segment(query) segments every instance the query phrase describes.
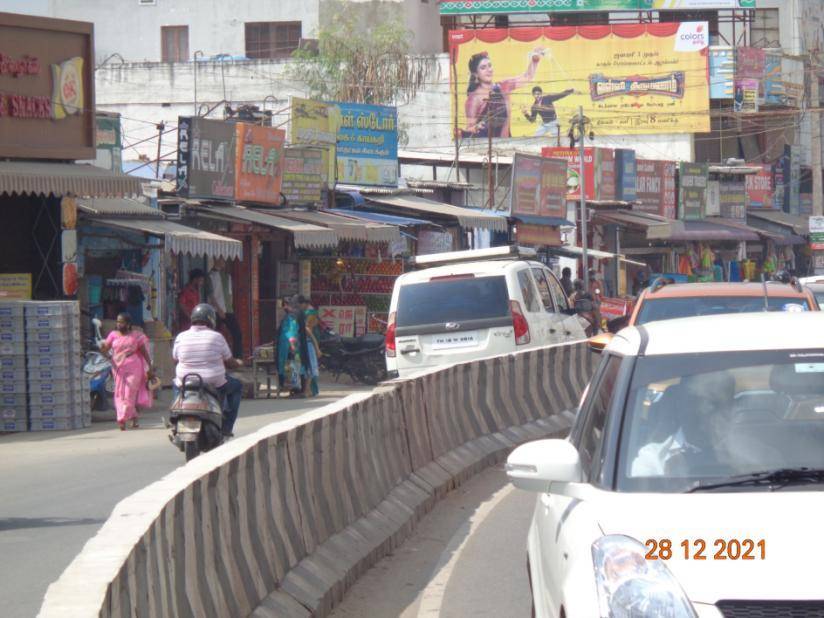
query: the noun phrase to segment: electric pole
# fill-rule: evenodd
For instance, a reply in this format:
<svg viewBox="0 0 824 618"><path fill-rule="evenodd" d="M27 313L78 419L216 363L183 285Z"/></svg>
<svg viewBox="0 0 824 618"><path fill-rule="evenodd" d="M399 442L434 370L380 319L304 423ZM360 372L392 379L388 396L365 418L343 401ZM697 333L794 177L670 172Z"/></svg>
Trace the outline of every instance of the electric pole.
<svg viewBox="0 0 824 618"><path fill-rule="evenodd" d="M156 179L160 179L160 168L161 150L162 136L165 129L165 124L162 120L156 127L158 131L157 157L156 162Z"/></svg>
<svg viewBox="0 0 824 618"><path fill-rule="evenodd" d="M491 111L491 106L489 100L487 100L486 126L488 137L488 172L487 177L489 194L488 203L488 207L490 210L494 210L495 201L494 198L494 182L492 164L492 131L491 120L492 116Z"/></svg>
<svg viewBox="0 0 824 618"><path fill-rule="evenodd" d="M583 112L583 107L579 105L579 114L576 120L574 120L574 128L577 127L579 144L579 179L580 201L581 231L582 262L583 274L585 289L589 290L590 281L589 279L588 256L588 230L586 198L585 155L585 147L586 121ZM573 129L573 140L575 134Z"/></svg>
<svg viewBox="0 0 824 618"><path fill-rule="evenodd" d="M821 117L819 110L820 102L818 63L818 56L816 52L810 51L809 58L810 62L808 75L810 75L810 100L809 108L814 111L810 114L811 130L811 158L813 193L812 214L816 216L824 216L824 193L822 189L822 150Z"/></svg>

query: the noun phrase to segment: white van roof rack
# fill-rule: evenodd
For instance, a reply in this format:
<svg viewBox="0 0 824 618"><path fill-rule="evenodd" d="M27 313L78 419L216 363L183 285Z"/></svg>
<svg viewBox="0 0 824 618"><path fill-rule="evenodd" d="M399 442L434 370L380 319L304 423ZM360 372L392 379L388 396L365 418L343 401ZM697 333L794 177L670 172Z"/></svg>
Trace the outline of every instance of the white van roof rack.
<svg viewBox="0 0 824 618"><path fill-rule="evenodd" d="M419 268L424 268L439 265L443 265L466 262L493 260L505 260L536 259L537 253L534 248L514 246L497 247L431 254L419 256L413 256L410 260L412 265Z"/></svg>

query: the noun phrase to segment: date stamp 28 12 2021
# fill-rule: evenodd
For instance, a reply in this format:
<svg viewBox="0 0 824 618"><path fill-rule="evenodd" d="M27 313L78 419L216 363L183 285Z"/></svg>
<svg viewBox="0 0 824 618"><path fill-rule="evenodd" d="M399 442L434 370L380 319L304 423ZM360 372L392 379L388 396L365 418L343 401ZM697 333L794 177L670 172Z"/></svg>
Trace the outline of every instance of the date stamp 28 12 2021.
<svg viewBox="0 0 824 618"><path fill-rule="evenodd" d="M649 539L645 541L647 552L645 556L647 560L668 560L674 557L689 560L766 560L766 540L740 539L716 539L712 541L707 541L703 539L685 539L675 544L671 539L663 538L661 539Z"/></svg>

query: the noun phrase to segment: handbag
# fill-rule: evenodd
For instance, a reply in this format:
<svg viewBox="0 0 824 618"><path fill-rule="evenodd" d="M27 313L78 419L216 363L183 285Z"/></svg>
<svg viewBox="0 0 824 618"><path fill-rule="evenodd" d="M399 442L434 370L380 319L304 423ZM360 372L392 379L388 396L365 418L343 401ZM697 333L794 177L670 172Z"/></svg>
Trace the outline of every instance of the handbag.
<svg viewBox="0 0 824 618"><path fill-rule="evenodd" d="M301 385L300 374L300 366L296 358L291 358L285 363L284 387L291 390L296 389L300 389Z"/></svg>

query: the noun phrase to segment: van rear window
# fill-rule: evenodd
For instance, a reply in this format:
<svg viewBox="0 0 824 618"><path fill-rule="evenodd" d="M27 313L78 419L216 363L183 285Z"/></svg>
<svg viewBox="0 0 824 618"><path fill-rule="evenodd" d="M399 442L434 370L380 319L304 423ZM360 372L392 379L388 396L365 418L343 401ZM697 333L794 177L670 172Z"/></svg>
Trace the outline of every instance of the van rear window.
<svg viewBox="0 0 824 618"><path fill-rule="evenodd" d="M503 317L509 315L509 298L505 278L501 276L491 276L460 279L437 280L402 286L400 290L397 307L396 324L401 327Z"/></svg>

